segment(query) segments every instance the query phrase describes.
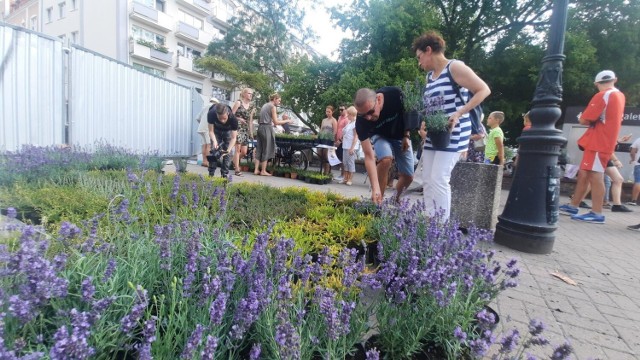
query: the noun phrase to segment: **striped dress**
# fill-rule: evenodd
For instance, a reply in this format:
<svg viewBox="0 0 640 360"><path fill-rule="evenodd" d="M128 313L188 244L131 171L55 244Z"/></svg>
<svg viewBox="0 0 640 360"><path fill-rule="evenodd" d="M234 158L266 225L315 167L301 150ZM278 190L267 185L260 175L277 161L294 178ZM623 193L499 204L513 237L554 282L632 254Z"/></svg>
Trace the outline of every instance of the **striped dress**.
<svg viewBox="0 0 640 360"><path fill-rule="evenodd" d="M443 94L444 98L443 110L447 115L451 115L456 111L464 106L460 98L458 98L448 75L450 63L455 60L450 60L437 79L432 78L432 72L427 73L427 84L423 96L426 99ZM458 152L467 151L471 132L471 122L467 113L459 119L459 123L456 125L451 134L450 143L447 149L437 151ZM428 135L424 145L424 150L435 150L432 146ZM469 96L469 91L465 88L460 88L461 95L468 100Z"/></svg>

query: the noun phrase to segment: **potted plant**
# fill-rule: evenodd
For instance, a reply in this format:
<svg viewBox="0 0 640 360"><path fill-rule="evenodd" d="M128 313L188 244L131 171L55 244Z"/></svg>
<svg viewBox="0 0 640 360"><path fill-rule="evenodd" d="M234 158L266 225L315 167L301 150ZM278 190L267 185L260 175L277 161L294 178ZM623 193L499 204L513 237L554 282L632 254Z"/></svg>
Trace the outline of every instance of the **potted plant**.
<svg viewBox="0 0 640 360"><path fill-rule="evenodd" d="M332 133L319 133L317 139L319 144L323 145L332 146L334 145L334 137Z"/></svg>
<svg viewBox="0 0 640 360"><path fill-rule="evenodd" d="M417 77L413 82L407 80L402 88L403 95L402 99L404 114L404 120L405 130L414 130L419 128L420 124L420 113L423 108L423 100L422 98L424 90L424 85L421 79Z"/></svg>
<svg viewBox="0 0 640 360"><path fill-rule="evenodd" d="M424 112L425 116L425 122L427 134L432 145L436 149L446 149L450 142L450 133L451 129L449 121L449 116L443 111L444 101L444 96L441 92L441 94L429 98L425 98L425 108Z"/></svg>

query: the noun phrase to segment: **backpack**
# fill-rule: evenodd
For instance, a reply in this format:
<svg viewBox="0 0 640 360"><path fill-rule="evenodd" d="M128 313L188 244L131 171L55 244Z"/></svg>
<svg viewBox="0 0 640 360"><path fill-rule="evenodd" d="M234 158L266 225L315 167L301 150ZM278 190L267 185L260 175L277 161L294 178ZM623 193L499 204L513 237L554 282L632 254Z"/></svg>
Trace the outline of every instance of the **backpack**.
<svg viewBox="0 0 640 360"><path fill-rule="evenodd" d="M469 117L471 121L472 129L472 134L486 134L486 131L482 123L483 117L483 111L480 103L475 107L469 111ZM447 75L458 98L463 102L463 107L468 102L462 97L460 89L461 87L455 81L452 76L450 69L450 64L454 61L451 61L447 66ZM473 97L474 94L469 90L469 98Z"/></svg>

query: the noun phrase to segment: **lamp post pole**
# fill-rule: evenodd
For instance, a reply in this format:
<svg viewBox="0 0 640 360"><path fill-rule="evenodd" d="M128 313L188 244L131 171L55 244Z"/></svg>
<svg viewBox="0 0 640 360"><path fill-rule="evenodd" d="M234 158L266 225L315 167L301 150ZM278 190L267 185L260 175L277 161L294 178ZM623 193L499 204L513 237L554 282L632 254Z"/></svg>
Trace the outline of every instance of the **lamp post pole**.
<svg viewBox="0 0 640 360"><path fill-rule="evenodd" d="M555 240L555 231L557 227L559 191L561 173L557 163L561 148L566 142L561 131L554 127L561 114L560 104L562 100L562 68L565 57L563 51L567 14L568 0L555 0L552 14L547 53L543 59L530 113L532 127L519 138L518 165L503 213L499 216L494 237L495 242L517 250L529 253L546 254L552 251Z"/></svg>

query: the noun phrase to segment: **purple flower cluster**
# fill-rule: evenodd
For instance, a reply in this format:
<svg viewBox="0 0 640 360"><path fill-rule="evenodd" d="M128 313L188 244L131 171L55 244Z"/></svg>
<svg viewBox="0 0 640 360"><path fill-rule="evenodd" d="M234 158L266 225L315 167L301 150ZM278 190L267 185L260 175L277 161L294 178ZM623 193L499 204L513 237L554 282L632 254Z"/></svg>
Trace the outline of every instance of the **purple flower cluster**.
<svg viewBox="0 0 640 360"><path fill-rule="evenodd" d="M134 303L130 312L121 319L121 329L125 334L132 335L133 330L137 327L139 321L148 305L147 290L143 289L139 284L136 288L136 295Z"/></svg>
<svg viewBox="0 0 640 360"><path fill-rule="evenodd" d="M92 314L85 312L79 312L75 309L70 310L71 322L71 334L64 325L57 330L53 337L55 343L48 353L52 360L75 359L87 359L94 355L95 351L89 344L90 328L95 319Z"/></svg>
<svg viewBox="0 0 640 360"><path fill-rule="evenodd" d="M194 354L195 354L197 349L201 343L203 334L204 334L205 328L202 324L197 324L196 327L189 338L183 350L181 355L181 359L192 359Z"/></svg>
<svg viewBox="0 0 640 360"><path fill-rule="evenodd" d="M300 337L296 328L287 318L285 312L280 312L278 319L278 324L276 327L276 331L275 340L279 348L279 354L281 359L300 359Z"/></svg>
<svg viewBox="0 0 640 360"><path fill-rule="evenodd" d="M53 299L66 297L68 288L68 282L65 278L57 276L64 266L64 260L57 264L47 259L46 254L49 243L45 240L39 240L40 236L33 226L25 226L22 230L22 234L19 241L19 248L11 254L5 247L0 247L0 257L6 264L5 268L0 274L4 278L9 278L10 288L5 289L9 294L9 314L18 319L20 323L25 324L40 314L40 308L46 305Z"/></svg>

